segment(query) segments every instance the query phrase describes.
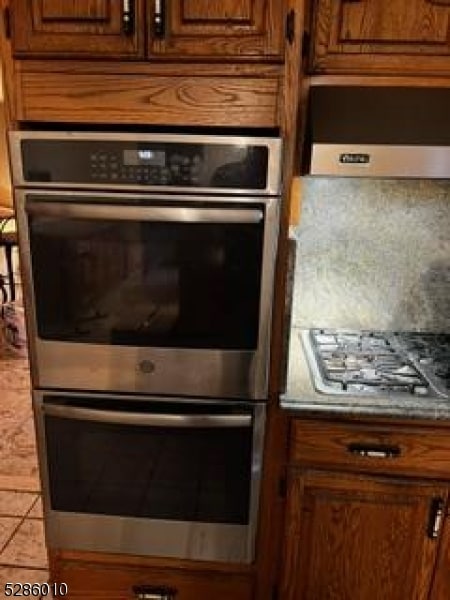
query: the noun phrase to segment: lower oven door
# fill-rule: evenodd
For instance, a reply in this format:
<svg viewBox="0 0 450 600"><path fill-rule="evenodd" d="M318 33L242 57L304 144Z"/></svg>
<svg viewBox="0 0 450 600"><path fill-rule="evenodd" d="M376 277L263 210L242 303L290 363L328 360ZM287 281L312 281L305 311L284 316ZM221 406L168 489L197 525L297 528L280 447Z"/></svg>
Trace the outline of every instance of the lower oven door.
<svg viewBox="0 0 450 600"><path fill-rule="evenodd" d="M249 563L253 560L262 460L265 408L263 404L176 401L156 399L137 400L129 397L46 393L38 392L34 397L37 425L48 542L50 547L203 560Z"/></svg>

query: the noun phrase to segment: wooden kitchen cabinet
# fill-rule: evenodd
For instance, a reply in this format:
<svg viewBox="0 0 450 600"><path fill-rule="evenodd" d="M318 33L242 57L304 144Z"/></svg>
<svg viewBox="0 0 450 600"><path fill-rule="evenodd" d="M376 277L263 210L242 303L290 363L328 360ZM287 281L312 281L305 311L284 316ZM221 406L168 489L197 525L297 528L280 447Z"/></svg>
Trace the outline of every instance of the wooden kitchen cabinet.
<svg viewBox="0 0 450 600"><path fill-rule="evenodd" d="M312 29L312 54L310 64L312 72L319 73L426 75L450 75L450 0L318 0L315 4Z"/></svg>
<svg viewBox="0 0 450 600"><path fill-rule="evenodd" d="M440 539L432 537L431 529L437 502L445 502L447 491L445 486L331 472L309 471L293 472L289 480L284 578L282 586L282 598L286 600L406 600L428 600Z"/></svg>
<svg viewBox="0 0 450 600"><path fill-rule="evenodd" d="M10 5L11 33L14 54L18 56L46 56L51 55L72 57L76 56L94 58L144 58L144 32L139 28L143 21L143 0L130 0L125 2L117 0L43 0L36 2L25 0L11 0ZM127 5L132 11L126 9Z"/></svg>
<svg viewBox="0 0 450 600"><path fill-rule="evenodd" d="M450 471L449 466L448 429L440 428L358 422L337 422L293 419L291 423L286 513L281 596L284 600L441 600L450 597L450 520L445 516L448 509Z"/></svg>
<svg viewBox="0 0 450 600"><path fill-rule="evenodd" d="M178 59L227 57L236 59L281 58L284 39L284 4L277 0L45 0L36 3L25 0L15 0L10 3L13 51L16 57L32 58L42 56L56 58L111 58L154 60L173 57Z"/></svg>
<svg viewBox="0 0 450 600"><path fill-rule="evenodd" d="M161 8L162 26L159 32L156 23L155 7L157 3L153 1L147 3L148 17L153 26L147 29L149 35L148 40L149 55L173 56L189 58L196 57L232 57L236 58L263 57L281 58L284 40L284 2L279 0L161 0Z"/></svg>

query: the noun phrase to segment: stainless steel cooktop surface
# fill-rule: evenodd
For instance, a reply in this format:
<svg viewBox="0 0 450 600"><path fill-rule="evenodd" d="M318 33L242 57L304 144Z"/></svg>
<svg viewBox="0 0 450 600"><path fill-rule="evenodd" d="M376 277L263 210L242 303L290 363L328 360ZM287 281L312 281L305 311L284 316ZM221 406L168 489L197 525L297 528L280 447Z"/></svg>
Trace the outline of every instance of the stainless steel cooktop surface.
<svg viewBox="0 0 450 600"><path fill-rule="evenodd" d="M302 340L316 390L324 394L392 396L405 400L409 397L416 397L450 399L450 334L443 334L416 332L354 331L325 329L312 329L302 331Z"/></svg>

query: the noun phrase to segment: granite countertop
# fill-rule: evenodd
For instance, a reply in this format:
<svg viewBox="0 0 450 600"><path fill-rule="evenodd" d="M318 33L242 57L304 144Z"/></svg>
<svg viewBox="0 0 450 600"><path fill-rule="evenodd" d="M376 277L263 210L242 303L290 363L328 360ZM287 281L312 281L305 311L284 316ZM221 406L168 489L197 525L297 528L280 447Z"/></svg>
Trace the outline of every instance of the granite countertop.
<svg viewBox="0 0 450 600"><path fill-rule="evenodd" d="M443 420L450 419L450 401L437 398L427 398L410 396L404 400L394 400L386 396L375 397L345 395L328 395L315 390L309 370L300 335L302 328L291 326L290 333L286 390L281 396L281 406L302 415L308 413L327 415L385 417L395 417L403 419L422 419Z"/></svg>

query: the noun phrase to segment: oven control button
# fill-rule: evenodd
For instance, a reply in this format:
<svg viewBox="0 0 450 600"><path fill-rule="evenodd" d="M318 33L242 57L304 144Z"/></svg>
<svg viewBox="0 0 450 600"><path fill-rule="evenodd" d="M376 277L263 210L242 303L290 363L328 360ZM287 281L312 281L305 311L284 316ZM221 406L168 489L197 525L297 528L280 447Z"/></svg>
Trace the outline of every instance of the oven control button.
<svg viewBox="0 0 450 600"><path fill-rule="evenodd" d="M141 373L150 374L154 372L155 370L155 365L152 361L148 360L143 360L138 363L138 369Z"/></svg>

